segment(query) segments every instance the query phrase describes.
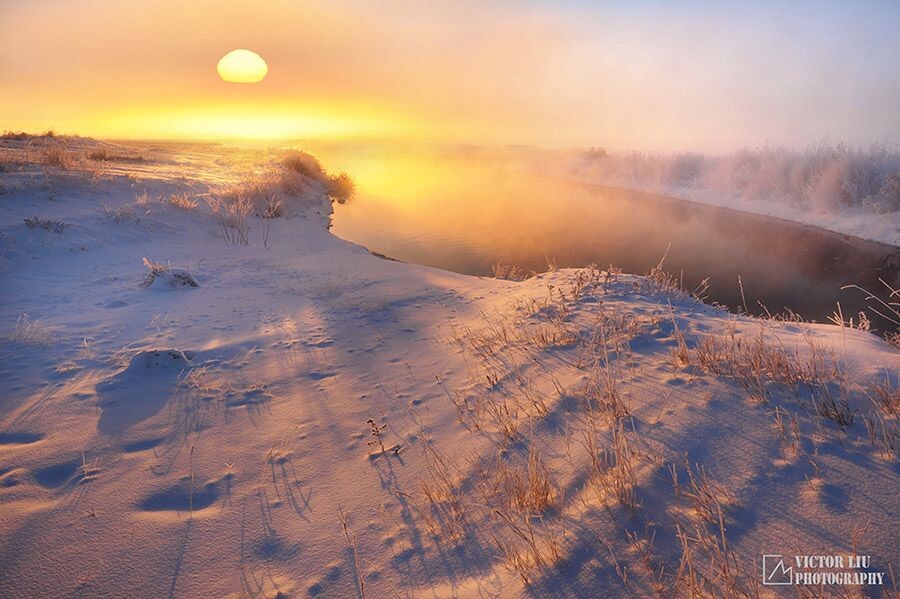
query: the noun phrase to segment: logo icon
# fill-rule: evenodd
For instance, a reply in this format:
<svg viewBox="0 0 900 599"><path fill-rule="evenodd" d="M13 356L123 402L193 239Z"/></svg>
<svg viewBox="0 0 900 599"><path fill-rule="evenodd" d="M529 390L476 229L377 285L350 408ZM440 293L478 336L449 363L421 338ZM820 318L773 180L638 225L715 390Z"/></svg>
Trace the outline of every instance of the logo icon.
<svg viewBox="0 0 900 599"><path fill-rule="evenodd" d="M787 566L782 555L763 555L763 585L791 585L793 577L793 566Z"/></svg>

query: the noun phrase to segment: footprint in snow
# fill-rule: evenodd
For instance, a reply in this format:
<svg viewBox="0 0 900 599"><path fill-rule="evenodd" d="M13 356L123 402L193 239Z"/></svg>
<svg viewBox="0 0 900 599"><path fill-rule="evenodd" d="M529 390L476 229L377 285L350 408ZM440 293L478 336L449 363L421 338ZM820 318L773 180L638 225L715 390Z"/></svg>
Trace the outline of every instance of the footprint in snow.
<svg viewBox="0 0 900 599"><path fill-rule="evenodd" d="M313 371L309 373L309 377L315 380L320 380L336 376L338 374L334 372L327 372Z"/></svg>
<svg viewBox="0 0 900 599"><path fill-rule="evenodd" d="M31 432L17 432L12 431L8 432L0 432L0 445L8 445L12 446L23 445L29 445L37 442L43 439L45 435Z"/></svg>

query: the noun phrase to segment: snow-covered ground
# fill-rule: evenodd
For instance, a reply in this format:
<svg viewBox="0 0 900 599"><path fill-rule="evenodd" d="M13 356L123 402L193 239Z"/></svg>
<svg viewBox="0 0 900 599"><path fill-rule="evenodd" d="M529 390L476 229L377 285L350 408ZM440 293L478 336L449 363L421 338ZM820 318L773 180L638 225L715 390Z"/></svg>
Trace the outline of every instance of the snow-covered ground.
<svg viewBox="0 0 900 599"><path fill-rule="evenodd" d="M868 554L875 574L897 566L900 353L876 336L847 328L746 318L718 311L671 288L661 273L649 278L591 269L552 271L521 282L470 277L380 258L327 232L330 202L321 177L271 171L259 186L236 182L237 163L187 148L181 158L170 149L142 160L75 161L67 170L19 161L14 150L1 155L0 231L0 597L279 597L756 596L784 588L760 586L763 554ZM260 218L261 206L233 207L260 190L280 196L278 218ZM39 147L28 160L48 160Z"/></svg>
<svg viewBox="0 0 900 599"><path fill-rule="evenodd" d="M557 167L567 179L654 194L788 220L894 246L900 246L900 152L877 146L862 151L839 145L815 147L800 152L779 148L750 149L719 156L697 154L589 153L577 155Z"/></svg>

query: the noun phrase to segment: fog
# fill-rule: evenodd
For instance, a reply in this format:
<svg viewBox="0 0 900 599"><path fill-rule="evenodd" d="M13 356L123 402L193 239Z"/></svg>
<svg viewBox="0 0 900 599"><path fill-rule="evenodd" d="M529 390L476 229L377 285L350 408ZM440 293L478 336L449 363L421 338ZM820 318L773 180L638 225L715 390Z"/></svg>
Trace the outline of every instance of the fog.
<svg viewBox="0 0 900 599"><path fill-rule="evenodd" d="M3 129L45 129L115 138L392 138L528 144L560 147L601 145L610 149L726 151L772 143L798 148L823 141L861 146L877 141L895 145L900 137L900 35L900 7L893 2L821 3L784 6L780 3L614 2L387 2L376 5L358 0L296 2L292 0L184 3L167 0L133 2L40 0L26 3L0 2L0 111ZM258 51L269 63L270 75L260 84L238 85L221 82L214 69L219 58L234 47Z"/></svg>

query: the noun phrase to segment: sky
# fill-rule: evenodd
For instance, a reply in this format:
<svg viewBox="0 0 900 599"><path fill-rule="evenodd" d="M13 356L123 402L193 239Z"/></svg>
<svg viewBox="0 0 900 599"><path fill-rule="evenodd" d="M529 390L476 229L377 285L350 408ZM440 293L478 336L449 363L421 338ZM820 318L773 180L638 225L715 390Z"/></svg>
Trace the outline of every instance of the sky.
<svg viewBox="0 0 900 599"><path fill-rule="evenodd" d="M511 0L480 1L302 0L0 0L0 129L73 133L109 138L256 138L399 138L552 146L603 146L611 149L721 151L766 144L800 147L823 142L864 146L874 142L900 144L900 2L730 2ZM259 84L222 82L216 71L218 59L234 48L252 49L268 61L269 75Z"/></svg>

